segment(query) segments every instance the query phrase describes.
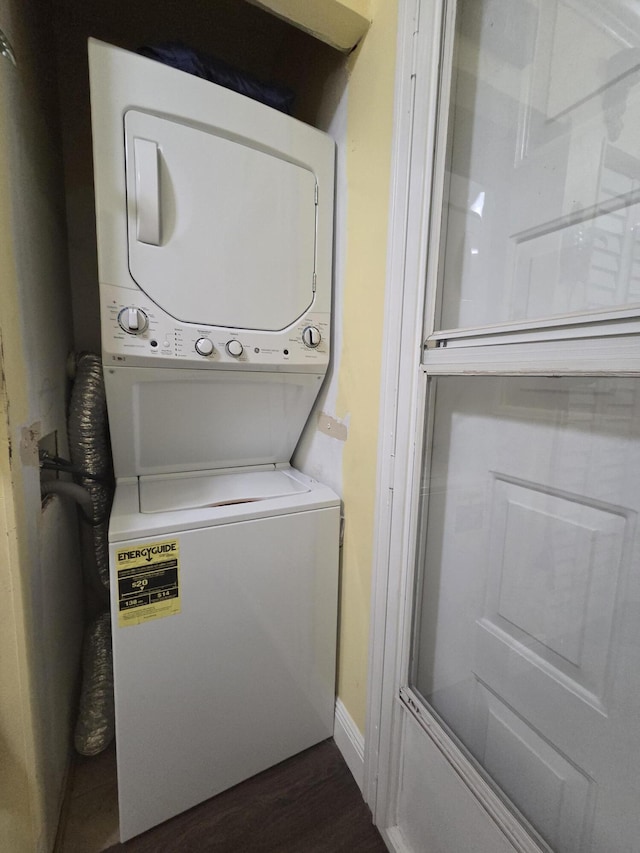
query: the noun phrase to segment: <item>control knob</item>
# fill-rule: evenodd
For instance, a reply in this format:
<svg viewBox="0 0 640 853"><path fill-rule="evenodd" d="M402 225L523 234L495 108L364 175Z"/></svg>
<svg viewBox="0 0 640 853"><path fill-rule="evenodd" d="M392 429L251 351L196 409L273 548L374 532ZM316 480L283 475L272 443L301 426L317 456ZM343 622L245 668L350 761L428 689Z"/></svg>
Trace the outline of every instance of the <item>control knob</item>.
<svg viewBox="0 0 640 853"><path fill-rule="evenodd" d="M199 338L195 343L195 349L198 354L202 356L210 356L214 350L214 346L212 341L208 338Z"/></svg>
<svg viewBox="0 0 640 853"><path fill-rule="evenodd" d="M309 348L314 348L318 347L322 339L320 331L316 326L308 326L303 329L302 338L304 345Z"/></svg>
<svg viewBox="0 0 640 853"><path fill-rule="evenodd" d="M139 335L143 333L147 330L149 323L148 317L144 311L135 307L125 307L118 313L118 322L123 331L132 335Z"/></svg>
<svg viewBox="0 0 640 853"><path fill-rule="evenodd" d="M236 358L240 357L245 349L239 340L233 339L226 343L226 349L228 354Z"/></svg>

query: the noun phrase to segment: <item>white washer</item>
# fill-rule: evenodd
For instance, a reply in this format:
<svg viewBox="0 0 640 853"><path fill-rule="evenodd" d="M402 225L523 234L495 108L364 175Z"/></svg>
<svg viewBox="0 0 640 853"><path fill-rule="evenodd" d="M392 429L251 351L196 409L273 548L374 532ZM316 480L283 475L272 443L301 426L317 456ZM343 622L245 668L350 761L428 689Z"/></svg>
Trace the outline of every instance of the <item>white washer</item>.
<svg viewBox="0 0 640 853"><path fill-rule="evenodd" d="M340 501L330 490L289 467L289 462L328 367L330 334L334 144L327 135L239 95L144 58L92 40L89 44L103 359L117 485L109 532L120 830L123 841L327 737L333 733Z"/></svg>
<svg viewBox="0 0 640 853"><path fill-rule="evenodd" d="M110 554L117 572L117 554L136 552L157 543L177 543L179 614L118 628L125 596L112 595L112 612L120 821L120 837L125 840L332 735L334 714L337 571L337 551L329 544L337 542L340 510L333 493L298 472L275 470L231 475L218 487L216 476L194 475L195 488L182 476L139 485L135 478L119 481L110 527ZM245 503L210 506L203 505L236 498L243 477L247 495L282 494ZM143 513L137 511L141 494L155 512ZM152 557L151 567L176 560L172 551L169 560ZM151 577L142 569L136 577Z"/></svg>

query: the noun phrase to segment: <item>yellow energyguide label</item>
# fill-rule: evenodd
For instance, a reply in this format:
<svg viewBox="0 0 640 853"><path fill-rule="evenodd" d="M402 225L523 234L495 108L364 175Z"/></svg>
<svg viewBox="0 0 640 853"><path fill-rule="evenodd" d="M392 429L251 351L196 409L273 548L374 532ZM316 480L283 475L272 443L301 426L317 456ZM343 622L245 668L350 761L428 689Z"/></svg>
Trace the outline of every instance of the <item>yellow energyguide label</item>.
<svg viewBox="0 0 640 853"><path fill-rule="evenodd" d="M115 553L115 562L117 581L119 616L118 623L121 628L180 613L179 564L179 541L174 539L131 545L117 549Z"/></svg>

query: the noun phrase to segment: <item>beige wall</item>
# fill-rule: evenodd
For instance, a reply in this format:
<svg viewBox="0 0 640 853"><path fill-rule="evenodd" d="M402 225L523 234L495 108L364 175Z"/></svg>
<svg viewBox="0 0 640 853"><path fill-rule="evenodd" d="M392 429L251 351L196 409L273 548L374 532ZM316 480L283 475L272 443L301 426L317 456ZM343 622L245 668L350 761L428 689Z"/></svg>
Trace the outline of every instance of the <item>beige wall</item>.
<svg viewBox="0 0 640 853"><path fill-rule="evenodd" d="M56 152L56 123L50 57L46 54L51 22L40 17L31 0L0 0L0 24L14 45L18 68L0 58L0 273L0 324L2 380L0 443L0 849L16 853L52 850L68 759L79 655L81 608L75 510L54 499L41 509L37 438L56 432L61 451L65 451L65 362L70 343L69 300L60 165Z"/></svg>
<svg viewBox="0 0 640 853"><path fill-rule="evenodd" d="M343 491L346 519L342 566L338 694L362 732L365 726L374 511L376 481L381 354L390 178L397 11L397 0L373 0L370 7L372 23L369 32L350 60L347 132L347 171L348 203L345 282L343 302L343 343L340 367L337 417L343 420L349 417L349 432L343 455Z"/></svg>
<svg viewBox="0 0 640 853"><path fill-rule="evenodd" d="M334 280L334 339L329 374L293 460L295 465L335 489L344 500L345 534L341 563L338 694L362 733L365 729L374 510L376 479L381 357L390 175L397 16L397 0L375 0L368 5L372 24L363 41L349 57L337 60L339 53L319 54L311 72L307 71L303 86L312 96L302 118L329 132L337 141L336 208Z"/></svg>

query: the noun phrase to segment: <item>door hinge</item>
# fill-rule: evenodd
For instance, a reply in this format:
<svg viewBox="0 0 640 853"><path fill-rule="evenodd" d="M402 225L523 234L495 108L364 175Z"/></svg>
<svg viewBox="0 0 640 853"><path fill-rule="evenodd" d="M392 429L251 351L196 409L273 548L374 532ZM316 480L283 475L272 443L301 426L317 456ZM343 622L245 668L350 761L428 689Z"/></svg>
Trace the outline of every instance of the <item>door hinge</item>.
<svg viewBox="0 0 640 853"><path fill-rule="evenodd" d="M17 68L15 53L9 40L4 32L0 29L0 55L8 59Z"/></svg>

